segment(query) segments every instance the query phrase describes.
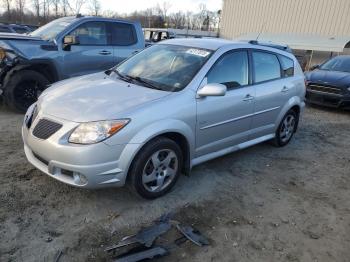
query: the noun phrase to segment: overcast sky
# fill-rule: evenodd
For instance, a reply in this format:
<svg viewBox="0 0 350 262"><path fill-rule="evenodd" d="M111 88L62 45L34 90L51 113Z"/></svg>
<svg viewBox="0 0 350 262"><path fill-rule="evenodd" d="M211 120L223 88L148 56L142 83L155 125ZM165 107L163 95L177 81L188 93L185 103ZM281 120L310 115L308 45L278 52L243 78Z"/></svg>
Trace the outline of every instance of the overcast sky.
<svg viewBox="0 0 350 262"><path fill-rule="evenodd" d="M103 10L109 10L114 11L120 13L129 13L133 12L137 10L142 10L156 6L158 2L161 4L164 0L100 0ZM222 9L222 0L166 0L172 5L168 12L175 12L180 10L185 12L187 11L191 11L195 12L199 10L199 4L204 3L209 11L217 11Z"/></svg>

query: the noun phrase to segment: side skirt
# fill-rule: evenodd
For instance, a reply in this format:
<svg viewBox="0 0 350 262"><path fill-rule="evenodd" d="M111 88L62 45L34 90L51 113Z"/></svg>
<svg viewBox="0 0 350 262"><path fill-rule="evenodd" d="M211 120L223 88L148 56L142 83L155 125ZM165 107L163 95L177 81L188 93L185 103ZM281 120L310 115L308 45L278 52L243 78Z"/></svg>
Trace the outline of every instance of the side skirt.
<svg viewBox="0 0 350 262"><path fill-rule="evenodd" d="M255 145L274 138L276 134L269 134L243 143L233 146L214 152L205 155L192 159L191 163L191 167L193 167L202 163L222 156L242 149Z"/></svg>

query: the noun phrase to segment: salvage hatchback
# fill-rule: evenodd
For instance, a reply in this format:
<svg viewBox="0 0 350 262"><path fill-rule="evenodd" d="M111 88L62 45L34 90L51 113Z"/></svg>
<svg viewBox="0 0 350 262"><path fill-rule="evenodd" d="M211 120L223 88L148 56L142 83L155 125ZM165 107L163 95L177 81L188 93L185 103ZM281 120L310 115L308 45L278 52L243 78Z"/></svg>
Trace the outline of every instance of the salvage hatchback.
<svg viewBox="0 0 350 262"><path fill-rule="evenodd" d="M228 153L272 139L277 146L284 146L290 141L297 128L300 115L304 106L305 86L303 73L295 57L288 52L255 42L233 42L217 39L174 39L149 47L108 71L62 81L53 85L41 94L37 102L28 109L22 129L26 156L33 165L51 177L73 186L91 188L128 185L141 196L147 198L156 198L168 192L174 185L180 173L188 173L193 166Z"/></svg>

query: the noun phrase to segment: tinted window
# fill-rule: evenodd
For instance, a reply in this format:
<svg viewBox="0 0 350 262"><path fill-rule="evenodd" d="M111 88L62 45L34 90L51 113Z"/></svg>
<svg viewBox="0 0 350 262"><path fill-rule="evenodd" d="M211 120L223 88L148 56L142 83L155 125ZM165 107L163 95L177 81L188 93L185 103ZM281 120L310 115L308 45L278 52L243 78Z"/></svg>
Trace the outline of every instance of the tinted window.
<svg viewBox="0 0 350 262"><path fill-rule="evenodd" d="M248 84L248 56L246 51L239 51L235 52L229 53L220 58L216 64L212 68L207 76L208 83L218 83L223 84L227 86L227 88L233 88Z"/></svg>
<svg viewBox="0 0 350 262"><path fill-rule="evenodd" d="M279 55L280 60L283 71L283 77L289 77L294 76L294 61L291 59L285 56L281 55Z"/></svg>
<svg viewBox="0 0 350 262"><path fill-rule="evenodd" d="M133 25L124 23L111 23L112 45L113 44L114 45L125 46L134 44L136 39L135 33Z"/></svg>
<svg viewBox="0 0 350 262"><path fill-rule="evenodd" d="M13 29L17 32L15 33L23 34L28 32L28 30L26 28L22 27L14 27Z"/></svg>
<svg viewBox="0 0 350 262"><path fill-rule="evenodd" d="M281 77L281 70L279 61L276 55L268 53L262 52L258 52L254 51L252 54L253 58L253 64L255 75L255 82L262 82L264 81L276 79Z"/></svg>
<svg viewBox="0 0 350 262"><path fill-rule="evenodd" d="M0 32L11 32L11 31L8 27L2 26L0 26Z"/></svg>
<svg viewBox="0 0 350 262"><path fill-rule="evenodd" d="M69 34L78 37L81 46L82 45L107 45L107 39L106 26L104 22L88 22L79 26Z"/></svg>

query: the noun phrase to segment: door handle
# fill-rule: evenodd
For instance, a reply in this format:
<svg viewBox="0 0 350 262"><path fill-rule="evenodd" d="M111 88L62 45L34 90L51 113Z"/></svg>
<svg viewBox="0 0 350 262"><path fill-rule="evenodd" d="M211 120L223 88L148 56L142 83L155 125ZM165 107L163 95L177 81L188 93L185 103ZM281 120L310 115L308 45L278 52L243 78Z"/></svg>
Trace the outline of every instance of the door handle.
<svg viewBox="0 0 350 262"><path fill-rule="evenodd" d="M244 97L243 101L250 101L254 99L254 97L249 94L248 94Z"/></svg>
<svg viewBox="0 0 350 262"><path fill-rule="evenodd" d="M281 91L282 92L288 92L290 88L289 88L286 86L284 86Z"/></svg>
<svg viewBox="0 0 350 262"><path fill-rule="evenodd" d="M105 50L103 50L98 53L101 55L110 55L111 53L112 52Z"/></svg>

